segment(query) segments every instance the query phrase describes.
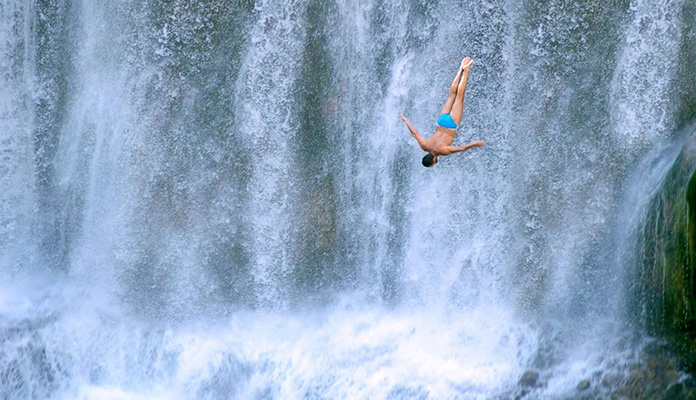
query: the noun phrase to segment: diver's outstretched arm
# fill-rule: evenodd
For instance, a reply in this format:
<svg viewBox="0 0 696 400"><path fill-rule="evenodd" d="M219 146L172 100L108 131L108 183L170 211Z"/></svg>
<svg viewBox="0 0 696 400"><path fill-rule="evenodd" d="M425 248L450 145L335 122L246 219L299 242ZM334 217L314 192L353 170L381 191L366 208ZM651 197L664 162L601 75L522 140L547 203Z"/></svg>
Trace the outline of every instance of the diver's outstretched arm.
<svg viewBox="0 0 696 400"><path fill-rule="evenodd" d="M462 152L474 147L481 147L485 145L485 142L481 140L474 142L465 145L457 146L449 146L445 147L442 151L442 155L448 155L460 152Z"/></svg>
<svg viewBox="0 0 696 400"><path fill-rule="evenodd" d="M417 130L403 114L400 114L401 119L402 119L408 128L411 134L416 140L421 148L425 151L427 151L424 146L426 141L419 133Z"/></svg>

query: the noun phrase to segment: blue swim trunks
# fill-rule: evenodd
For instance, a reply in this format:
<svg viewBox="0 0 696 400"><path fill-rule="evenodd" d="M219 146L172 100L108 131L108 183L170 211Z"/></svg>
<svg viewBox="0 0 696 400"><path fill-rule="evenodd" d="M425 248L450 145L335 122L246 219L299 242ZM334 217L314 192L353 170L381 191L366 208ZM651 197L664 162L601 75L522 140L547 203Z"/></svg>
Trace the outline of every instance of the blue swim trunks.
<svg viewBox="0 0 696 400"><path fill-rule="evenodd" d="M442 114L439 118L436 124L442 127L452 129L456 129L457 125L453 120L450 114L446 113L447 114Z"/></svg>

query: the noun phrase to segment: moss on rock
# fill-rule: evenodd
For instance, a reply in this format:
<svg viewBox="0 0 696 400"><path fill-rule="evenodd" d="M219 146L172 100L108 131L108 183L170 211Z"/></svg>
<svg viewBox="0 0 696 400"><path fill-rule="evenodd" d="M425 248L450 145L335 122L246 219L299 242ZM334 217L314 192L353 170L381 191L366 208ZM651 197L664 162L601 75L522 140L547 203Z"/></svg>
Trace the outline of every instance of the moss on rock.
<svg viewBox="0 0 696 400"><path fill-rule="evenodd" d="M696 371L696 173L696 134L688 142L663 181L662 185L651 200L644 221L639 249L641 261L637 263L637 299L642 306L640 310L640 317L650 334L666 339L673 349L679 354L684 365L692 372Z"/></svg>

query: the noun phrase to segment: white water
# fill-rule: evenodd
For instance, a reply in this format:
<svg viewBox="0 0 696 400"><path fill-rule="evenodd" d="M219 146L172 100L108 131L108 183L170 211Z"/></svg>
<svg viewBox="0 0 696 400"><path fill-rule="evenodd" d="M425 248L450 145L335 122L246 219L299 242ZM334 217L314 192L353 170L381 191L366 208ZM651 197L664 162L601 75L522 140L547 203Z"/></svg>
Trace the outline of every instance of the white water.
<svg viewBox="0 0 696 400"><path fill-rule="evenodd" d="M473 2L462 8L453 2L252 2L156 5L122 0L61 4L53 8L14 0L0 6L0 156L0 239L0 398L133 398L433 398L496 399L523 394L517 382L527 369L540 372L539 385L524 398L575 398L579 381L590 379L594 396L605 396L613 387L601 384L603 376L623 373L635 357L637 339L624 318L626 264L612 246L628 242L624 221L633 221L630 193L650 193L627 175L655 141L671 142L679 103L675 97L682 2L632 2L627 10L609 5L550 2L543 10L520 2ZM429 134L462 56L475 57L458 144L482 137L488 146L442 160L434 170L420 168L420 152L397 116L403 111L424 134ZM648 54L662 63L641 63Z"/></svg>

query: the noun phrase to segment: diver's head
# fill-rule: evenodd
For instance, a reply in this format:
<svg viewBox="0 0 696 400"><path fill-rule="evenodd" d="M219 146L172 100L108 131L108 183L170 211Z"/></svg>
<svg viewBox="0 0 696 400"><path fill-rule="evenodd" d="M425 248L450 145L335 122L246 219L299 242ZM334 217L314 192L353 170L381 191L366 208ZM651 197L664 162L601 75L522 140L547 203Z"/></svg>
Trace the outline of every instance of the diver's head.
<svg viewBox="0 0 696 400"><path fill-rule="evenodd" d="M437 160L436 157L429 153L422 158L422 163L424 167L430 167L436 164Z"/></svg>

